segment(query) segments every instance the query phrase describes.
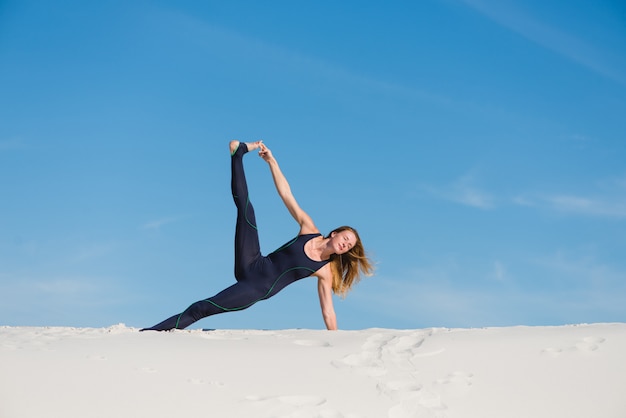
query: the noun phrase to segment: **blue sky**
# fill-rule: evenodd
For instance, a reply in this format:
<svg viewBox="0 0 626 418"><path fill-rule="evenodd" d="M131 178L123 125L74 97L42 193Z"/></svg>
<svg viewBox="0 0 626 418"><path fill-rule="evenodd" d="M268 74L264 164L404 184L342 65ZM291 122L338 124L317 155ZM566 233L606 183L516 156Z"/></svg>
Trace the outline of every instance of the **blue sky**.
<svg viewBox="0 0 626 418"><path fill-rule="evenodd" d="M6 0L0 5L0 324L16 326L149 326L232 284L234 208L230 195L228 141L263 139L277 157L299 202L324 232L344 224L356 226L377 266L376 276L364 279L345 300L335 300L340 329L542 325L626 321L626 7L615 1L432 0L387 2L115 1L110 2ZM313 278L292 285L272 299L241 312L205 318L193 328L323 328ZM246 156L246 168L264 252L270 252L297 233L297 227L276 195L266 164L255 155Z"/></svg>

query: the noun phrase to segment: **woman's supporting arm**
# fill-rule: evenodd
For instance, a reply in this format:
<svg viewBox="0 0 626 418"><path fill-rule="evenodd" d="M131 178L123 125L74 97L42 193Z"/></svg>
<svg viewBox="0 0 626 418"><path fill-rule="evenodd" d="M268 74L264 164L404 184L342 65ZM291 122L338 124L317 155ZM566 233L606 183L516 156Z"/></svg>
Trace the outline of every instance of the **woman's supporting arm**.
<svg viewBox="0 0 626 418"><path fill-rule="evenodd" d="M320 276L318 278L318 292L323 319L328 330L337 330L337 320L333 305L332 292L332 277ZM329 268L328 272L330 272Z"/></svg>

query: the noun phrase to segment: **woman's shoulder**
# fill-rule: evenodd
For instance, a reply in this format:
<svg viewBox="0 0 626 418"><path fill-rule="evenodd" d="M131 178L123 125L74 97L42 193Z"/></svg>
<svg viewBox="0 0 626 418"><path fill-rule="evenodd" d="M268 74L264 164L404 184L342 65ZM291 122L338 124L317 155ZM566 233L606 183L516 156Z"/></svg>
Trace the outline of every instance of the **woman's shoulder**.
<svg viewBox="0 0 626 418"><path fill-rule="evenodd" d="M332 274L330 263L326 263L313 274L315 276L322 282L328 285L332 286L333 279Z"/></svg>
<svg viewBox="0 0 626 418"><path fill-rule="evenodd" d="M320 231L318 229L315 225L302 225L298 234L299 236L302 235L321 235Z"/></svg>

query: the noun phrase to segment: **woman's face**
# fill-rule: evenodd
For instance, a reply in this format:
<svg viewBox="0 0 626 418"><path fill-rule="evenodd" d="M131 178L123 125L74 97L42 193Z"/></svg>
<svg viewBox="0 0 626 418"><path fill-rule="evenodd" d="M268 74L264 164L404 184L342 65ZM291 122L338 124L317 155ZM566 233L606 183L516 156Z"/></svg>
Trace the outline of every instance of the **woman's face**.
<svg viewBox="0 0 626 418"><path fill-rule="evenodd" d="M344 230L339 232L333 232L331 235L331 244L334 249L336 254L343 254L347 252L355 246L357 241L356 235L352 231L348 230Z"/></svg>

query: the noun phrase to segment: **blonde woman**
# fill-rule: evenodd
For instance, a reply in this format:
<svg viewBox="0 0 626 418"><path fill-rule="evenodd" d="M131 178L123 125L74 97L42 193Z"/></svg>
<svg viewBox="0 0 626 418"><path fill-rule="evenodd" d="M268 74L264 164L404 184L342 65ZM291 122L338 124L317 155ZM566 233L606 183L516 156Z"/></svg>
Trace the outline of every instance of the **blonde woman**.
<svg viewBox="0 0 626 418"><path fill-rule="evenodd" d="M204 317L226 312L243 310L262 300L268 299L290 284L304 278L314 276L318 281L318 293L323 319L327 329L337 330L337 321L332 298L333 293L345 296L359 279L361 274L371 275L373 267L366 255L358 233L355 229L345 226L337 228L324 237L318 230L310 216L299 206L292 193L288 183L271 151L260 141L248 143L230 141L231 161L231 184L233 197L237 208L237 217L235 237L235 273L236 283L212 297L196 302L183 311L150 328L142 329L159 331L185 328ZM288 210L301 228L297 236L267 256L261 254L254 210L250 202L243 165L243 155L258 148L260 157L268 163L277 191Z"/></svg>

